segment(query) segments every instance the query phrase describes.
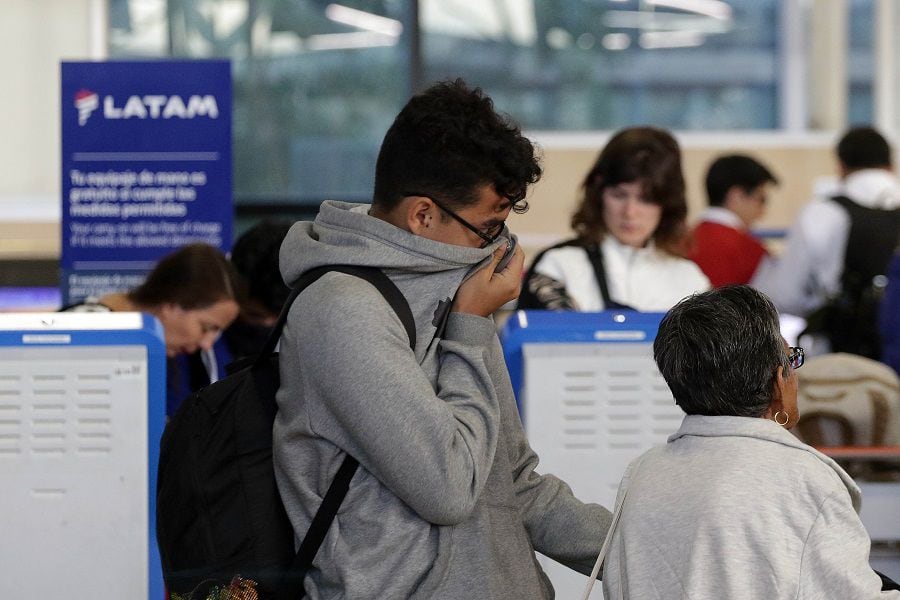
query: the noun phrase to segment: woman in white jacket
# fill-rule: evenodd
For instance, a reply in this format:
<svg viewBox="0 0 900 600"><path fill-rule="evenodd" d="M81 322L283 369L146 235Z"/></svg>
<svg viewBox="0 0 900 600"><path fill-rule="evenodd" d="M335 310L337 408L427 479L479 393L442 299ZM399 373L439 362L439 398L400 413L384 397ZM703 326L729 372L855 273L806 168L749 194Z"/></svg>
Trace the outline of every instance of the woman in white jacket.
<svg viewBox="0 0 900 600"><path fill-rule="evenodd" d="M860 489L836 462L798 440L786 430L798 422L796 369L803 364L802 348L788 348L779 332L777 312L768 297L747 286L730 286L691 296L672 308L662 321L654 345L654 358L677 403L687 413L679 430L663 446L652 449L633 462L625 473L617 500L618 524L611 533L602 576L606 600L680 598L703 599L900 599L900 591L882 591L882 581L868 564L870 540L857 514L860 504Z"/></svg>
<svg viewBox="0 0 900 600"><path fill-rule="evenodd" d="M679 145L667 130L649 127L636 127L623 130L614 135L603 149L582 184L584 196L571 221L577 237L540 252L525 277L517 308L593 311L623 307L644 311L663 311L688 294L708 289L710 284L697 265L681 256L687 211Z"/></svg>

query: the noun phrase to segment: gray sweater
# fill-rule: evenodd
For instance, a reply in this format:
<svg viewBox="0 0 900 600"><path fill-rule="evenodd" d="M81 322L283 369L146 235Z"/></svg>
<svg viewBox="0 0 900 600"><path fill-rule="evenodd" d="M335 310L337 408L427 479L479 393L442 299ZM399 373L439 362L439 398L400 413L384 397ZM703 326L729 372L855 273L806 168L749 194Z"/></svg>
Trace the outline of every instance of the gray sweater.
<svg viewBox="0 0 900 600"><path fill-rule="evenodd" d="M617 504L623 507L604 565L604 595L607 600L635 599L752 600L858 600L900 597L900 592L881 592L881 581L868 564L870 540L857 514L860 501L859 488L834 461L801 442L772 421L759 418L686 416L679 431L671 436L666 446L652 449L630 465L621 484Z"/></svg>
<svg viewBox="0 0 900 600"><path fill-rule="evenodd" d="M326 202L314 223L296 223L281 248L281 269L286 282L293 282L307 269L326 264L351 264L381 267L406 296L416 321L417 345L413 354L400 321L374 287L354 277L331 272L312 285L294 303L281 343L281 388L278 393L279 410L274 429L274 460L279 489L299 540L304 534L346 451L362 464L305 582L309 598L491 598L517 600L552 597L552 590L534 555L535 550L588 573L610 522L607 509L577 501L563 481L534 471L538 461L525 438L492 319L449 312L450 300L469 271L489 258L492 248L478 249L453 246L415 236L367 214L368 206Z"/></svg>

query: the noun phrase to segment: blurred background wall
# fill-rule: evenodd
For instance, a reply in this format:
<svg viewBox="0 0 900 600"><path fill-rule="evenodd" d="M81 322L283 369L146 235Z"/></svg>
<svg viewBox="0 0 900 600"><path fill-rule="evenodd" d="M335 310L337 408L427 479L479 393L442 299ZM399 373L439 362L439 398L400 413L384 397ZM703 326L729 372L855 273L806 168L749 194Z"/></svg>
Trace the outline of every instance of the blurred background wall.
<svg viewBox="0 0 900 600"><path fill-rule="evenodd" d="M708 161L721 152L746 152L768 164L781 181L759 228L774 232L788 225L799 207L808 201L818 178L836 174L831 148L846 125L871 122L896 141L898 7L890 0L372 0L334 2L303 0L6 0L2 6L0 68L7 84L0 120L0 286L40 269L50 272L59 254L60 134L59 61L76 60L193 57L231 58L235 83L234 144L236 229L267 215L311 216L324 198L367 201L380 138L410 94L441 78L460 76L484 89L543 148L545 176L532 192L530 212L510 220L528 251L566 236L581 179L611 132L628 125L651 124L672 129L682 145L692 218L704 207L703 178Z"/></svg>

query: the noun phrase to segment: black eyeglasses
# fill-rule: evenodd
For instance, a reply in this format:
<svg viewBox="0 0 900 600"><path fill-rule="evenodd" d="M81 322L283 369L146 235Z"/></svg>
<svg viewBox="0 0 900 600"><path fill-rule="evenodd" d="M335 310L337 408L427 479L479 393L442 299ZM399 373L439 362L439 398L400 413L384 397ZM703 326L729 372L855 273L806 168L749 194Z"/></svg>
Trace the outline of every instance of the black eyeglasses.
<svg viewBox="0 0 900 600"><path fill-rule="evenodd" d="M802 347L789 347L789 353L788 355L790 367L795 370L803 366L805 358L804 351Z"/></svg>
<svg viewBox="0 0 900 600"><path fill-rule="evenodd" d="M492 244L499 237L503 230L505 222L501 222L488 228L486 232L479 229L470 223L430 195L418 192L405 192L404 195L410 197L415 196L427 198L430 200L444 212L468 229L477 235L484 241L481 247L483 248Z"/></svg>

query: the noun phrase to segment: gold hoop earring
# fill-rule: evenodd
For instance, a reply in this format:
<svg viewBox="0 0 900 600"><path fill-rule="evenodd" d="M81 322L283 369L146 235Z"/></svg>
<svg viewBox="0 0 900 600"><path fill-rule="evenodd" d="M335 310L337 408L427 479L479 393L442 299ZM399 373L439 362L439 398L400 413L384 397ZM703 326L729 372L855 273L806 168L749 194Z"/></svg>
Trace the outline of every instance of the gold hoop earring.
<svg viewBox="0 0 900 600"><path fill-rule="evenodd" d="M790 416L786 412L782 411L777 411L774 416L773 419L777 424L781 426L785 426L790 420ZM779 421L779 415L783 415L784 421Z"/></svg>

